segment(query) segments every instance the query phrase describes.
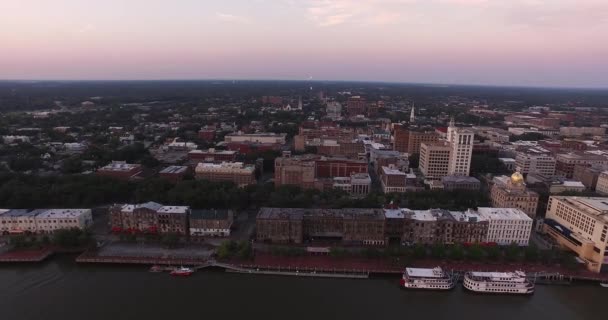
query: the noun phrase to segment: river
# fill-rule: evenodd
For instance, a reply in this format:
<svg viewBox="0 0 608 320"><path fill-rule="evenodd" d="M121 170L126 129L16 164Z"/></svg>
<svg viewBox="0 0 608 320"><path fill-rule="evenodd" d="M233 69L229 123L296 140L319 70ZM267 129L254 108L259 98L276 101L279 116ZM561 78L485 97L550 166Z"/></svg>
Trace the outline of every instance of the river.
<svg viewBox="0 0 608 320"><path fill-rule="evenodd" d="M0 265L0 320L42 320L111 320L224 319L368 319L465 319L469 320L598 319L605 315L605 306L608 290L595 285L551 286L538 286L534 296L498 296L478 295L464 292L460 286L450 292L405 291L398 288L398 278L384 278L364 280L321 279L269 276L257 276L208 271L196 273L191 278L174 278L166 274L148 273L146 267L76 265L72 258L63 256L38 265Z"/></svg>

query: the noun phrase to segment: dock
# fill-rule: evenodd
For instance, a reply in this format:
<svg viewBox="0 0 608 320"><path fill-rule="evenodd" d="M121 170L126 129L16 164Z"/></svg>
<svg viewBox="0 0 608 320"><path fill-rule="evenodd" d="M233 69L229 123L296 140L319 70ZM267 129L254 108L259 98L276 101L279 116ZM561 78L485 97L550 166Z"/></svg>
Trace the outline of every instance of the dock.
<svg viewBox="0 0 608 320"><path fill-rule="evenodd" d="M32 263L41 262L52 256L55 252L53 249L47 248L48 249L36 250L8 251L0 254L0 263Z"/></svg>

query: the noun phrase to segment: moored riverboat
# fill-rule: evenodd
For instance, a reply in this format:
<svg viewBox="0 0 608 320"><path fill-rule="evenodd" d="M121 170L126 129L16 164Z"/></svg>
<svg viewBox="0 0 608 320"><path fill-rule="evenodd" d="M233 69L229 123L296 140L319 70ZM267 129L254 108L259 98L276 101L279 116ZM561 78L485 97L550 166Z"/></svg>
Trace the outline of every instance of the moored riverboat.
<svg viewBox="0 0 608 320"><path fill-rule="evenodd" d="M517 271L513 272L469 272L465 273L463 283L464 288L470 291L478 293L501 294L530 294L534 293L534 284L527 279L525 273L521 271Z"/></svg>
<svg viewBox="0 0 608 320"><path fill-rule="evenodd" d="M456 282L453 276L444 271L439 267L434 268L406 268L401 279L401 287L408 289L444 290L449 290L454 288Z"/></svg>

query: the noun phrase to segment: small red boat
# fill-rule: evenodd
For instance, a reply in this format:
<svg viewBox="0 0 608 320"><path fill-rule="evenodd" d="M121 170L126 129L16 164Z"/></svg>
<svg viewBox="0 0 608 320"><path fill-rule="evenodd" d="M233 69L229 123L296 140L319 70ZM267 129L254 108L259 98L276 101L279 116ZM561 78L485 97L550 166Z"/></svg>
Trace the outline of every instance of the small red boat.
<svg viewBox="0 0 608 320"><path fill-rule="evenodd" d="M194 272L193 268L181 267L180 268L176 268L171 271L170 274L170 275L175 276L189 276L193 274Z"/></svg>

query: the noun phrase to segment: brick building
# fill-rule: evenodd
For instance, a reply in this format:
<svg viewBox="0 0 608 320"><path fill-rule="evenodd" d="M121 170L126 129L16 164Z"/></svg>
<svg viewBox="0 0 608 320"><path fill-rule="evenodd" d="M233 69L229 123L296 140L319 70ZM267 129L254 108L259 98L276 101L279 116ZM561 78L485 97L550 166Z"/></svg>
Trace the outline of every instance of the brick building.
<svg viewBox="0 0 608 320"><path fill-rule="evenodd" d="M215 128L211 128L205 127L206 128L202 128L198 131L198 135L199 139L200 139L207 142L211 142L215 140L215 136L216 132Z"/></svg>
<svg viewBox="0 0 608 320"><path fill-rule="evenodd" d="M402 125L394 125L394 150L404 153L412 154L416 154L420 153L421 144L427 142L435 142L439 140L439 135L435 132L434 128L428 127L415 127L413 126L409 127Z"/></svg>
<svg viewBox="0 0 608 320"><path fill-rule="evenodd" d="M477 179L473 177L465 176L446 176L442 178L443 189L447 191L462 190L479 191L481 187L481 182Z"/></svg>
<svg viewBox="0 0 608 320"><path fill-rule="evenodd" d="M320 157L315 162L316 171L315 172L317 178L329 178L351 176L349 175L360 173L368 173L368 165L366 161L341 157Z"/></svg>
<svg viewBox="0 0 608 320"><path fill-rule="evenodd" d="M568 178L572 178L574 173L574 169L576 165L608 165L608 158L604 155L586 152L570 152L572 153L556 154L556 175Z"/></svg>
<svg viewBox="0 0 608 320"><path fill-rule="evenodd" d="M105 166L98 169L96 173L97 175L111 177L119 179L126 180L130 179L136 176L142 172L142 167L138 164L129 164L124 161L112 161L111 163Z"/></svg>
<svg viewBox="0 0 608 320"><path fill-rule="evenodd" d="M402 193L406 192L406 173L402 172L391 165L388 167L384 166L381 168L380 179L383 193Z"/></svg>
<svg viewBox="0 0 608 320"><path fill-rule="evenodd" d="M366 114L367 108L367 102L365 98L358 96L351 96L347 101L346 105L347 113L350 117L354 116Z"/></svg>
<svg viewBox="0 0 608 320"><path fill-rule="evenodd" d="M212 236L213 237L225 237L230 236L231 230L234 220L234 215L232 210L201 209L192 209L189 219L189 229L190 237L194 239Z"/></svg>
<svg viewBox="0 0 608 320"><path fill-rule="evenodd" d="M316 172L315 167L316 163L315 163L317 156L312 155L296 156L292 157L290 153L286 152L282 157L278 157L275 159L274 182L275 186L288 185L300 186L301 188L308 189L315 188Z"/></svg>
<svg viewBox="0 0 608 320"><path fill-rule="evenodd" d="M331 185L331 179L337 177L349 177L355 174L363 173L368 174L367 161L338 157L328 157L310 154L298 156L291 156L291 152L285 152L282 157L275 158L275 167L274 180L275 186L286 185L295 185L307 189L312 188L323 189L323 180L328 180L328 184Z"/></svg>
<svg viewBox="0 0 608 320"><path fill-rule="evenodd" d="M218 182L223 181L232 182L241 187L256 183L255 172L255 167L252 165L246 165L241 162L223 162L220 164L204 163L200 163L196 166L195 173L196 178L199 179Z"/></svg>
<svg viewBox="0 0 608 320"><path fill-rule="evenodd" d="M138 204L133 204L115 205L110 208L110 225L112 232L145 233L160 234L175 233L181 235L187 235L188 231L188 218L190 211L189 207L181 206L166 206L153 202Z"/></svg>
<svg viewBox="0 0 608 320"><path fill-rule="evenodd" d="M384 215L381 209L314 209L292 208L261 208L256 220L256 236L258 241L285 243L301 243L305 240L313 242L339 242L351 244L378 245L384 245L385 241L384 230Z"/></svg>
<svg viewBox="0 0 608 320"><path fill-rule="evenodd" d="M600 174L608 169L608 165L575 165L573 173L573 179L582 182L585 187L590 190L595 190Z"/></svg>

